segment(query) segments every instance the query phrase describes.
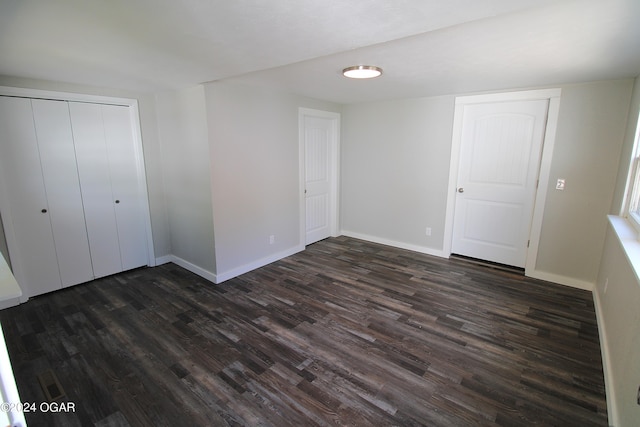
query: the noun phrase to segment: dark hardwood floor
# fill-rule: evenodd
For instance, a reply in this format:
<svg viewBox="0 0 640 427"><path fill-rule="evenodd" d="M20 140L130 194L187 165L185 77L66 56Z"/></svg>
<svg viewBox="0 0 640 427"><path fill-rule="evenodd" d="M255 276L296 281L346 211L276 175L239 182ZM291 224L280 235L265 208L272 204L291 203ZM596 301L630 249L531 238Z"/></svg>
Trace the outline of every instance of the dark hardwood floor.
<svg viewBox="0 0 640 427"><path fill-rule="evenodd" d="M219 285L212 284L172 264L131 271L32 299L28 303L0 312L0 316L22 401L39 403L46 401L37 376L51 369L67 395L60 401L75 404L75 413L26 413L30 426L314 426L437 426L500 425L607 426L601 354L591 293L527 278L515 273L475 265L459 260L447 260L343 237L318 242L305 251Z"/></svg>

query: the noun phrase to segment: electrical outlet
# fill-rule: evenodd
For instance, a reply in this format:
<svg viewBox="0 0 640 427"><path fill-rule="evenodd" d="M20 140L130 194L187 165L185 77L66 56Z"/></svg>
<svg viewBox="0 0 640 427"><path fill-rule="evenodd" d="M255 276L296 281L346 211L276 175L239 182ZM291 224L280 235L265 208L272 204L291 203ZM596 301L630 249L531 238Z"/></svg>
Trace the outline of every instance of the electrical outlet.
<svg viewBox="0 0 640 427"><path fill-rule="evenodd" d="M565 179L558 179L556 185L556 190L561 190L561 191L565 189Z"/></svg>
<svg viewBox="0 0 640 427"><path fill-rule="evenodd" d="M269 244L272 245L275 243L275 235L270 235L269 238Z"/></svg>
<svg viewBox="0 0 640 427"><path fill-rule="evenodd" d="M426 227L425 234L426 232L426 236L431 236L432 231L431 227Z"/></svg>

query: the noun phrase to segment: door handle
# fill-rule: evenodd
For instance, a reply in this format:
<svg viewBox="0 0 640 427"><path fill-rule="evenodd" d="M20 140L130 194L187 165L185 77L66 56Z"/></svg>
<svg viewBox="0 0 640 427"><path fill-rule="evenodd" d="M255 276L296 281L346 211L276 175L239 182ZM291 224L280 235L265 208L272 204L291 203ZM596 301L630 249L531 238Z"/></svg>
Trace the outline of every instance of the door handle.
<svg viewBox="0 0 640 427"><path fill-rule="evenodd" d="M464 193L464 188L461 187L457 189L458 193Z"/></svg>

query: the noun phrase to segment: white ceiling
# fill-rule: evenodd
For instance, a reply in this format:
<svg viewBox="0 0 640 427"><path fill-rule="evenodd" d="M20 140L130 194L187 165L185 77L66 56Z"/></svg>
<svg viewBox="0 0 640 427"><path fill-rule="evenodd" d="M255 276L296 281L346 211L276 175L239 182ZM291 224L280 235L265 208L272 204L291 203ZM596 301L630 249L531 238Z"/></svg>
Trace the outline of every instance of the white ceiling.
<svg viewBox="0 0 640 427"><path fill-rule="evenodd" d="M276 87L291 92L342 103L507 89L606 79L640 76L640 0L178 0L0 0L0 74L149 92L169 90L222 79ZM379 65L386 71L382 77L368 81L351 81L340 75L341 68L359 64Z"/></svg>

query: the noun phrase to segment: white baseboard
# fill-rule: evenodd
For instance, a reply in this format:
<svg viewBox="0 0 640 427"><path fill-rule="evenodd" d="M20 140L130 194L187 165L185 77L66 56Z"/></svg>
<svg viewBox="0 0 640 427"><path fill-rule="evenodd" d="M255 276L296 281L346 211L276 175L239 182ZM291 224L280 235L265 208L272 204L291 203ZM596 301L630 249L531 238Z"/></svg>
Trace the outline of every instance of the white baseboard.
<svg viewBox="0 0 640 427"><path fill-rule="evenodd" d="M563 285L588 291L593 292L595 285L594 283L561 275L546 272L537 270L531 271L525 271L525 276L533 278L543 280Z"/></svg>
<svg viewBox="0 0 640 427"><path fill-rule="evenodd" d="M305 246L301 245L273 254L269 256L241 266L221 273L213 273L183 259L174 255L167 255L156 258L156 264L160 265L172 262L186 269L191 272L200 276L216 284L218 284L243 274L304 250Z"/></svg>
<svg viewBox="0 0 640 427"><path fill-rule="evenodd" d="M173 256L171 255L164 255L166 256L159 257L155 259L156 264L155 265L157 266L162 265L167 263L172 262Z"/></svg>
<svg viewBox="0 0 640 427"><path fill-rule="evenodd" d="M341 234L345 236L380 244L410 250L412 251L444 258L449 258L449 255L442 250L401 242L370 235L362 234L345 230L341 230Z"/></svg>
<svg viewBox="0 0 640 427"><path fill-rule="evenodd" d="M213 273L200 267L181 258L174 255L167 255L162 257L156 258L157 265L165 264L170 262L174 263L199 276L205 279L214 283L218 283L216 274Z"/></svg>
<svg viewBox="0 0 640 427"><path fill-rule="evenodd" d="M370 235L363 234L342 229L341 234L345 236L377 243L404 249L449 259L450 255L443 250L435 249L406 243L392 240ZM525 272L526 276L555 283L571 287L589 291L594 291L595 284L587 281L537 270Z"/></svg>
<svg viewBox="0 0 640 427"><path fill-rule="evenodd" d="M0 310L11 307L16 306L29 299L25 297L23 302L22 300L23 298L20 294L20 296L11 297L7 298L2 298L0 301Z"/></svg>
<svg viewBox="0 0 640 427"><path fill-rule="evenodd" d="M269 256L241 266L232 269L225 272L219 273L216 276L218 281L214 283L221 283L227 280L231 279L240 275L269 264L304 250L306 246L302 245L299 245L292 248L270 255Z"/></svg>
<svg viewBox="0 0 640 427"><path fill-rule="evenodd" d="M615 391L613 385L613 371L610 360L608 342L606 330L604 322L600 299L597 289L594 289L593 294L601 350L607 407L608 422L609 426L615 426L619 425L618 415L615 395Z"/></svg>

